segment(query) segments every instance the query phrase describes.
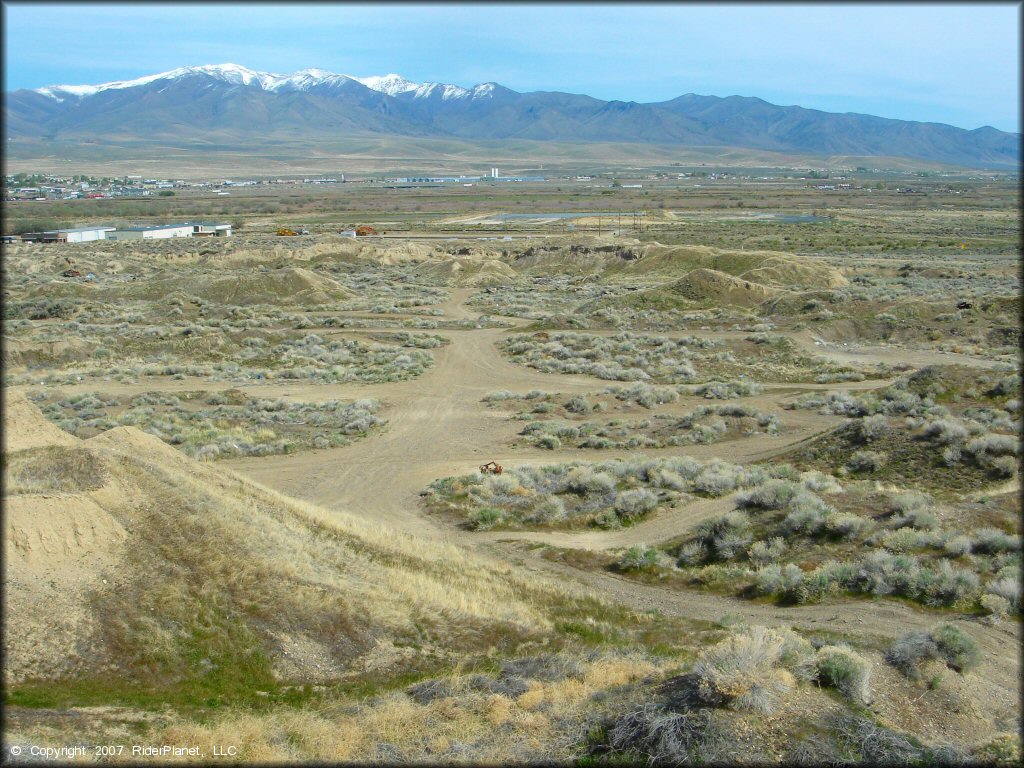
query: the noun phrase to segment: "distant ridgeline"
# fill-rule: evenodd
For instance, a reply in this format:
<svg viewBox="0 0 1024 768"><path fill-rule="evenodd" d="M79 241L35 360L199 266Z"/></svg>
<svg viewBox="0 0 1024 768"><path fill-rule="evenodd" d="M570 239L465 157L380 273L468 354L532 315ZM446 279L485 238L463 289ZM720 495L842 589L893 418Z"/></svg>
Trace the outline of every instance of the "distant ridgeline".
<svg viewBox="0 0 1024 768"><path fill-rule="evenodd" d="M619 142L744 149L829 156L896 157L978 168L1016 169L1020 162L1020 136L985 126L972 131L942 124L905 121L852 113L836 114L794 106L777 106L754 97L685 95L659 103L605 101L587 96L557 92L519 93L492 82L468 88L438 83L415 84L398 75L358 78L313 69L280 76L231 64L186 67L129 81L90 85L54 86L5 94L4 118L8 138L61 141L98 138L111 145L131 141L197 140L196 151L216 140L313 142L330 138L385 135L473 140L518 140L577 142Z"/></svg>

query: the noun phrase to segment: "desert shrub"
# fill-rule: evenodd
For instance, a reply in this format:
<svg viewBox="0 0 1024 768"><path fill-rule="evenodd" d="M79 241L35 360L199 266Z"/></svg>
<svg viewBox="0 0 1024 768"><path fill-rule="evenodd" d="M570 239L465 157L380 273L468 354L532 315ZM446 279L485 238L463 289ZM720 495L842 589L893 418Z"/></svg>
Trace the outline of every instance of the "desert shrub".
<svg viewBox="0 0 1024 768"><path fill-rule="evenodd" d="M997 573L997 578L993 579L986 587L987 593L997 596L1005 600L1011 609L1015 609L1021 605L1021 585L1019 576L1015 575L1010 575L1000 578Z"/></svg>
<svg viewBox="0 0 1024 768"><path fill-rule="evenodd" d="M545 498L535 507L530 519L537 522L552 522L564 520L568 515L567 511L564 504L560 498L556 496L545 496Z"/></svg>
<svg viewBox="0 0 1024 768"><path fill-rule="evenodd" d="M1014 477L1018 471L1018 460L1012 456L1005 455L999 456L991 460L989 464L991 470L994 475L999 478L1008 479Z"/></svg>
<svg viewBox="0 0 1024 768"><path fill-rule="evenodd" d="M877 471L883 467L887 460L886 454L874 451L863 450L853 453L847 465L848 470L855 472L873 472Z"/></svg>
<svg viewBox="0 0 1024 768"><path fill-rule="evenodd" d="M567 489L571 492L583 495L612 493L615 489L615 480L605 472L595 471L589 467L581 466L570 470L567 479Z"/></svg>
<svg viewBox="0 0 1024 768"><path fill-rule="evenodd" d="M647 385L641 381L629 387L611 386L607 391L614 394L616 398L623 401L636 403L650 410L654 405L678 401L679 397L678 391L671 387Z"/></svg>
<svg viewBox="0 0 1024 768"><path fill-rule="evenodd" d="M452 697L454 694L453 688L445 681L440 679L430 679L415 684L406 689L406 694L417 703L425 706L436 699Z"/></svg>
<svg viewBox="0 0 1024 768"><path fill-rule="evenodd" d="M969 536L961 534L953 537L949 539L944 543L943 547L946 553L954 557L960 557L970 554L972 550L972 541Z"/></svg>
<svg viewBox="0 0 1024 768"><path fill-rule="evenodd" d="M858 434L861 440L866 443L870 443L885 436L889 430L888 419L882 413L869 416L863 417L858 424Z"/></svg>
<svg viewBox="0 0 1024 768"><path fill-rule="evenodd" d="M887 661L908 677L917 678L919 674L919 665L927 660L939 657L938 645L928 632L916 631L907 634L895 641L886 653L885 657Z"/></svg>
<svg viewBox="0 0 1024 768"><path fill-rule="evenodd" d="M850 700L866 706L872 700L870 686L871 668L867 660L850 649L840 646L824 646L818 650L815 660L819 682L824 685L834 687Z"/></svg>
<svg viewBox="0 0 1024 768"><path fill-rule="evenodd" d="M750 522L746 514L738 510L727 513L702 524L696 529L700 541L713 552L717 559L730 559L751 543Z"/></svg>
<svg viewBox="0 0 1024 768"><path fill-rule="evenodd" d="M619 569L626 571L636 571L649 570L655 567L658 562L658 552L655 548L646 546L641 544L629 548L622 556L618 562Z"/></svg>
<svg viewBox="0 0 1024 768"><path fill-rule="evenodd" d="M679 550L678 561L678 565L694 565L699 563L705 559L708 553L706 545L701 541L694 541L683 545Z"/></svg>
<svg viewBox="0 0 1024 768"><path fill-rule="evenodd" d="M760 594L774 596L779 596L789 600L799 599L805 587L806 580L804 572L796 564L790 563L783 566L776 564L769 564L758 569L755 574L755 587Z"/></svg>
<svg viewBox="0 0 1024 768"><path fill-rule="evenodd" d="M961 461L962 453L960 446L956 445L951 445L943 449L942 454L943 463L947 466L952 467Z"/></svg>
<svg viewBox="0 0 1024 768"><path fill-rule="evenodd" d="M850 713L830 715L823 723L823 727L828 735L827 740L816 737L804 740L792 754L795 762L804 762L802 755L809 757L811 763L837 765L851 763L870 765L948 765L969 762L961 751L947 747L930 748L919 746L907 736L880 725L866 717Z"/></svg>
<svg viewBox="0 0 1024 768"><path fill-rule="evenodd" d="M1012 766L1021 764L1021 746L1019 734L1001 734L973 750L970 759L980 765L999 765Z"/></svg>
<svg viewBox="0 0 1024 768"><path fill-rule="evenodd" d="M1018 437L1004 434L988 433L971 440L966 443L964 450L972 454L977 458L982 457L1007 456L1016 455L1019 451L1020 446Z"/></svg>
<svg viewBox="0 0 1024 768"><path fill-rule="evenodd" d="M975 641L967 634L956 626L948 624L942 624L931 631L931 637L935 641L938 651L944 658L948 666L961 673L969 671L977 666L981 660L981 653Z"/></svg>
<svg viewBox="0 0 1024 768"><path fill-rule="evenodd" d="M928 497L921 493L914 491L908 491L893 496L889 501L889 505L892 512L897 513L906 513L911 511L924 509L928 507L930 503Z"/></svg>
<svg viewBox="0 0 1024 768"><path fill-rule="evenodd" d="M560 439L557 436L548 434L549 435L543 435L537 440L535 444L538 447L550 450L556 450L560 448L562 444Z"/></svg>
<svg viewBox="0 0 1024 768"><path fill-rule="evenodd" d="M916 679L920 676L920 665L925 661L941 658L950 668L963 673L975 667L980 661L980 653L973 639L957 627L949 624L934 627L930 632L917 631L906 634L895 642L886 652L886 660L906 676Z"/></svg>
<svg viewBox="0 0 1024 768"><path fill-rule="evenodd" d="M500 390L487 394L483 399L484 402L499 402L514 399L519 399L520 396L508 390Z"/></svg>
<svg viewBox="0 0 1024 768"><path fill-rule="evenodd" d="M832 476L816 470L812 470L801 475L801 480L805 488L811 491L821 493L838 493L843 491L842 487L836 479Z"/></svg>
<svg viewBox="0 0 1024 768"><path fill-rule="evenodd" d="M565 403L564 407L567 412L579 414L586 414L592 411L594 407L584 396L578 395L573 397Z"/></svg>
<svg viewBox="0 0 1024 768"><path fill-rule="evenodd" d="M997 618L1003 618L1009 615L1012 610L1011 603L1004 598L996 594L986 593L980 600L981 606L988 612L990 616Z"/></svg>
<svg viewBox="0 0 1024 768"><path fill-rule="evenodd" d="M825 517L824 528L829 534L851 540L863 536L872 530L874 523L870 518L854 514L844 513Z"/></svg>
<svg viewBox="0 0 1024 768"><path fill-rule="evenodd" d="M780 537L774 537L767 541L758 541L751 545L747 552L749 561L758 566L764 566L775 562L784 554L786 547L785 541Z"/></svg>
<svg viewBox="0 0 1024 768"><path fill-rule="evenodd" d="M758 507L775 510L784 508L789 505L801 490L801 485L785 480L770 480L765 483L742 493L737 496L737 502L740 506L749 507Z"/></svg>
<svg viewBox="0 0 1024 768"><path fill-rule="evenodd" d="M755 585L758 592L764 595L778 595L784 592L784 585L781 566L777 564L768 564L758 569L755 575Z"/></svg>
<svg viewBox="0 0 1024 768"><path fill-rule="evenodd" d="M614 507L619 516L627 520L641 516L654 509L657 505L657 496L652 492L643 488L639 488L621 492L616 497Z"/></svg>
<svg viewBox="0 0 1024 768"><path fill-rule="evenodd" d="M929 605L938 605L951 606L976 595L980 582L978 575L972 571L954 566L947 560L942 560L936 568L921 568L918 572L913 584L900 590L900 593L921 600Z"/></svg>
<svg viewBox="0 0 1024 768"><path fill-rule="evenodd" d="M994 554L1020 549L1020 538L1006 533L998 529L990 527L983 527L975 531L972 548L975 553Z"/></svg>
<svg viewBox="0 0 1024 768"><path fill-rule="evenodd" d="M477 530L487 530L502 521L503 515L501 511L492 507L482 507L471 512L469 519L469 524L472 529Z"/></svg>
<svg viewBox="0 0 1024 768"><path fill-rule="evenodd" d="M969 431L961 422L947 419L938 419L928 424L924 430L924 435L941 444L949 444L960 443L967 439L969 435Z"/></svg>
<svg viewBox="0 0 1024 768"><path fill-rule="evenodd" d="M500 677L507 679L541 680L551 682L566 680L582 680L586 677L584 668L578 661L560 654L550 653L545 653L505 661L502 663Z"/></svg>
<svg viewBox="0 0 1024 768"><path fill-rule="evenodd" d="M700 386L695 390L695 394L710 399L734 399L740 397L760 394L763 390L762 386L754 382L742 379L725 382L713 382Z"/></svg>
<svg viewBox="0 0 1024 768"><path fill-rule="evenodd" d="M695 753L712 756L717 751L714 745L727 739L715 726L710 710L700 709L682 713L671 712L652 702L619 716L607 730L607 741L613 755L617 753L641 757L650 765L676 765L689 763Z"/></svg>
<svg viewBox="0 0 1024 768"><path fill-rule="evenodd" d="M703 652L692 669L698 678L700 692L710 701L725 700L734 708L770 712L777 698L790 690L794 684L793 675L781 667L784 642L779 634L763 627L750 627L746 632L735 634Z"/></svg>
<svg viewBox="0 0 1024 768"><path fill-rule="evenodd" d="M832 508L812 493L805 491L800 491L788 504L789 511L783 520L781 526L784 533L788 535L796 534L815 535L823 529L827 520L835 513Z"/></svg>
<svg viewBox="0 0 1024 768"><path fill-rule="evenodd" d="M694 491L702 492L712 496L720 496L732 491L737 487L739 479L737 468L732 466L719 463L711 463L703 468L700 473L693 481Z"/></svg>

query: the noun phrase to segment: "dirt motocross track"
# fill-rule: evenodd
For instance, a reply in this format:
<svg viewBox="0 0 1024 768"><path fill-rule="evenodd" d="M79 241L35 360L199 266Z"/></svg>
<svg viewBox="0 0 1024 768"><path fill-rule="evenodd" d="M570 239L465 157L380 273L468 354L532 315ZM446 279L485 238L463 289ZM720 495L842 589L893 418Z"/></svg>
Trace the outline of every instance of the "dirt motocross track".
<svg viewBox="0 0 1024 768"><path fill-rule="evenodd" d="M727 511L733 507L730 497L699 501L660 513L636 525L621 530L573 532L470 532L423 512L418 495L435 478L474 473L481 464L493 459L507 467L596 458L593 450L560 450L556 459L545 449L508 447L519 426L502 411L490 410L481 400L487 393L502 389L520 392L539 389L567 394L602 390L607 383L592 377L543 373L507 361L496 348L506 329L441 331L452 343L434 351L436 365L415 380L388 384L273 387L273 395L309 399L336 397L375 397L386 403L389 426L383 434L350 446L295 455L229 460L221 463L273 488L328 508L343 510L422 536L437 537L523 568L578 583L611 600L639 609L712 621L729 613L763 624L782 624L888 641L912 629L928 629L938 620L935 614L894 601L848 600L840 604L779 607L704 592L674 591L603 573L584 571L540 557L537 545L599 550L655 543L676 537L706 519ZM710 445L687 446L686 453L703 460L715 456L735 463L769 458L840 423L843 419L810 411L788 411L785 435L762 435ZM1017 656L1005 652L1008 643L1019 641L1017 625L992 626L964 618L980 645L991 673L986 683L989 696L1002 700L1020 684ZM844 361L893 363L902 354L889 348L853 350L816 343L808 333L794 339L805 352ZM887 385L879 380L846 383L766 386L763 394L745 399L752 407L774 407L800 390L863 390ZM913 365L952 363L989 367L991 362L963 355L916 352ZM451 319L473 317L463 304L474 290L455 288L442 308ZM636 451L601 451L600 459L636 456ZM705 400L684 397L678 408L691 408ZM679 448L643 451L650 456L679 453Z"/></svg>

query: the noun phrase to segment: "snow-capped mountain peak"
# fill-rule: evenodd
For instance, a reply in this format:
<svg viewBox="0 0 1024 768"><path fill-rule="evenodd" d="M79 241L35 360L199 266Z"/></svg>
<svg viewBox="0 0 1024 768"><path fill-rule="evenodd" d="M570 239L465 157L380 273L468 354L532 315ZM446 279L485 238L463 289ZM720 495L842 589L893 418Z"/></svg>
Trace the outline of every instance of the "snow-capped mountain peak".
<svg viewBox="0 0 1024 768"><path fill-rule="evenodd" d="M355 79L370 89L393 96L398 94L417 90L419 85L410 81L398 74L389 74L382 76L374 76Z"/></svg>
<svg viewBox="0 0 1024 768"><path fill-rule="evenodd" d="M116 81L94 85L53 85L35 89L36 93L61 101L68 97L84 98L108 90L129 88L146 85L159 80L175 80L194 75L204 75L234 85L249 86L272 92L305 91L318 86L336 86L351 81L389 96L412 93L414 98L428 98L440 89L441 98L445 100L488 97L493 93L495 83L486 83L468 89L455 85L439 83L417 84L395 73L379 76L357 77L316 68L305 69L289 74L278 74L253 70L233 63L183 67L130 80Z"/></svg>

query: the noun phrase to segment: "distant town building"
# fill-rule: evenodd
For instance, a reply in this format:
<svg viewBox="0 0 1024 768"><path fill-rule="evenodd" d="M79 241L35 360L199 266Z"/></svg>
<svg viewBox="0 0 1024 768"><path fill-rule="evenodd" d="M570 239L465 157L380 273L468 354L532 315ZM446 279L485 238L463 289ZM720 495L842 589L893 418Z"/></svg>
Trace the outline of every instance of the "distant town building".
<svg viewBox="0 0 1024 768"><path fill-rule="evenodd" d="M192 223L193 237L228 237L232 236L232 224L202 223Z"/></svg>

